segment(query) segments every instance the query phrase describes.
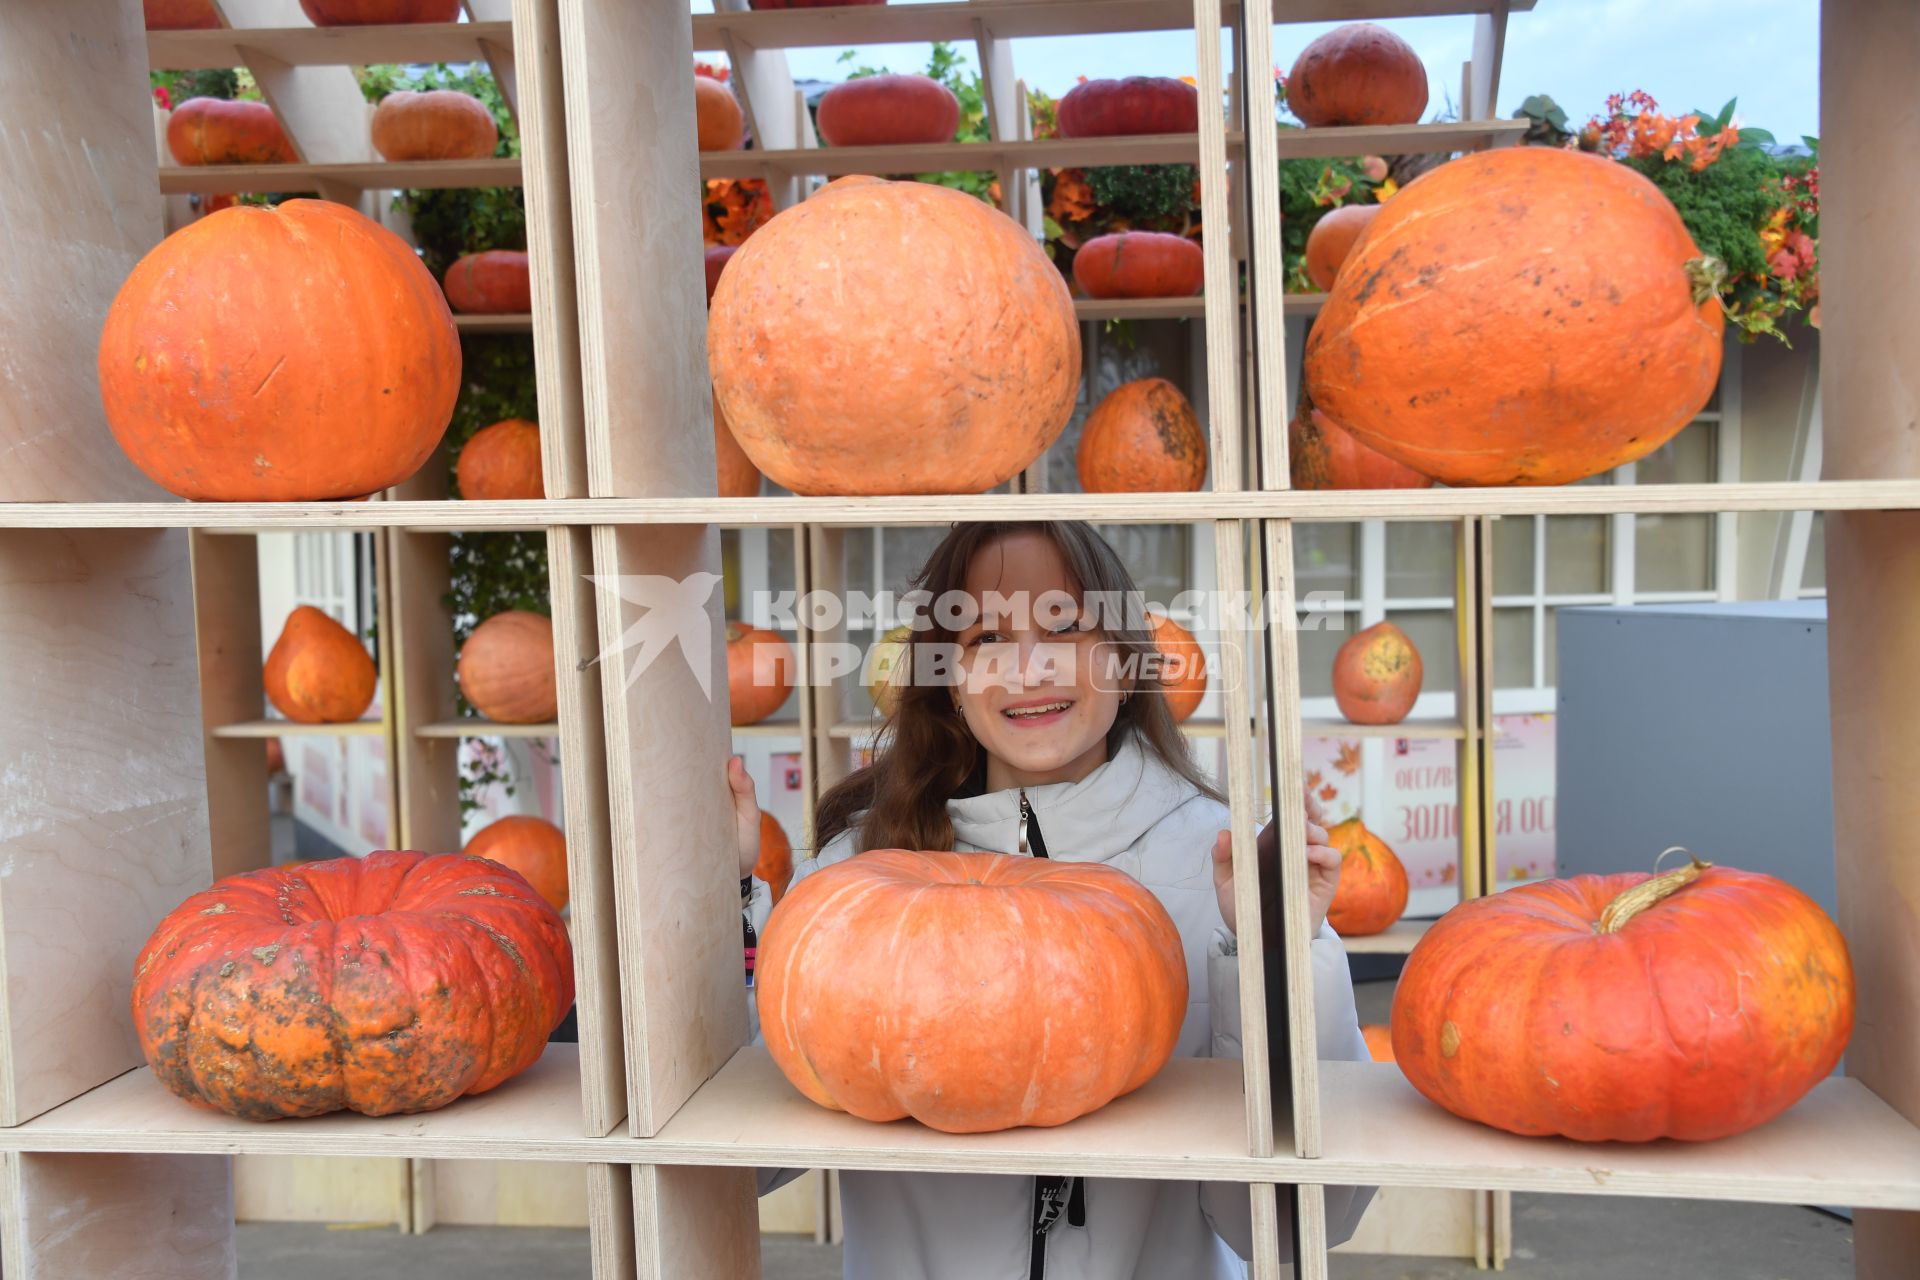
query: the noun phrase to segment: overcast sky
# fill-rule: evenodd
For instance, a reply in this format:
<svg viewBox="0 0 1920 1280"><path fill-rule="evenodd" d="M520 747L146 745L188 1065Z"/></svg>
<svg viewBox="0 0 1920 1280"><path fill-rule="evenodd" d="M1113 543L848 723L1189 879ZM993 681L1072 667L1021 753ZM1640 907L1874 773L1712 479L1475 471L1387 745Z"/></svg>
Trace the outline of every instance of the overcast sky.
<svg viewBox="0 0 1920 1280"><path fill-rule="evenodd" d="M1674 114L1695 108L1714 110L1736 96L1742 121L1772 130L1784 143L1818 131L1818 0L1537 0L1535 11L1512 14L1497 113L1507 117L1529 93L1550 93L1577 124L1599 111L1608 93L1643 88ZM1194 45L1167 32L1135 35L1024 40L1014 44L1016 72L1030 84L1058 97L1082 75L1093 78L1143 74L1181 75L1195 72ZM1469 57L1474 19L1453 16L1386 23L1414 46L1427 66L1432 92L1429 115L1459 95L1460 65ZM861 63L902 71L924 70L927 46L864 46L857 51ZM788 57L796 78L842 79L838 49L790 50ZM1337 24L1302 24L1277 28L1273 48L1284 70L1308 41Z"/></svg>

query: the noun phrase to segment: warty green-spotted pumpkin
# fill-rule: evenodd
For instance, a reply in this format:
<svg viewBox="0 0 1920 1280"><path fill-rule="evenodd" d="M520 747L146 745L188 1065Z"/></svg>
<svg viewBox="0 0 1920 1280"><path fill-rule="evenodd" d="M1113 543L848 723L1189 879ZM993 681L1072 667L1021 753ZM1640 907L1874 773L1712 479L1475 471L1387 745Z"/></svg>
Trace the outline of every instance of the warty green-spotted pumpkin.
<svg viewBox="0 0 1920 1280"><path fill-rule="evenodd" d="M377 1115L426 1111L495 1087L533 1064L573 1001L573 963L567 932L558 915L522 877L494 863L457 854L382 851L360 858L290 864L229 877L190 897L160 922L136 961L131 1006L140 1047L162 1085L185 1100L250 1120L313 1116L341 1110Z"/></svg>

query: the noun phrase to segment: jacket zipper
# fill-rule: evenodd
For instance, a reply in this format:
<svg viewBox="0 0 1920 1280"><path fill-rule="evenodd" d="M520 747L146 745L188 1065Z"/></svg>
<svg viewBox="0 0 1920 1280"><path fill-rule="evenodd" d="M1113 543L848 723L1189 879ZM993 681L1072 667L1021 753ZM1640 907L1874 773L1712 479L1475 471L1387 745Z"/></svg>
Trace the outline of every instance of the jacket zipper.
<svg viewBox="0 0 1920 1280"><path fill-rule="evenodd" d="M1044 1280L1046 1272L1046 1249L1049 1232L1064 1214L1070 1226L1085 1227L1085 1199L1084 1180L1076 1177L1035 1177L1029 1280ZM1049 857L1044 837L1025 790L1020 788L1017 852L1039 858Z"/></svg>

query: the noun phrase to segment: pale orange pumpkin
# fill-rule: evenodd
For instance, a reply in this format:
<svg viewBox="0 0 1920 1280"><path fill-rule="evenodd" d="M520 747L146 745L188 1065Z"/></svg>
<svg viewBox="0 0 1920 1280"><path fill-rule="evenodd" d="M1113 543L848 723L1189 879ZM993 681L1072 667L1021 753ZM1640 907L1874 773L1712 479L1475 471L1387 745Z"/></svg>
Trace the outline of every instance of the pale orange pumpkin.
<svg viewBox="0 0 1920 1280"><path fill-rule="evenodd" d="M1320 218L1309 232L1305 252L1305 270L1317 289L1325 291L1332 287L1342 266L1356 242L1376 217L1382 206L1375 204L1350 204L1334 209Z"/></svg>
<svg viewBox="0 0 1920 1280"><path fill-rule="evenodd" d="M698 147L701 152L737 150L742 146L744 139L744 116L738 101L727 85L712 77L696 74L694 78Z"/></svg>
<svg viewBox="0 0 1920 1280"><path fill-rule="evenodd" d="M1418 698L1423 680L1423 663L1417 648L1403 630L1385 620L1351 635L1337 650L1332 675L1333 694L1342 715L1355 724L1392 725L1404 720Z"/></svg>
<svg viewBox="0 0 1920 1280"><path fill-rule="evenodd" d="M497 819L474 835L463 850L468 856L490 859L516 872L557 911L565 909L569 901L569 878L565 834L559 827L544 818L528 815L514 815Z"/></svg>
<svg viewBox="0 0 1920 1280"><path fill-rule="evenodd" d="M476 626L460 650L456 672L460 690L470 704L486 718L503 723L546 723L557 719L557 691L553 629L550 618L532 611L512 610L493 615Z"/></svg>
<svg viewBox="0 0 1920 1280"><path fill-rule="evenodd" d="M1329 845L1342 854L1339 883L1327 916L1328 923L1342 936L1366 936L1381 933L1395 923L1405 911L1409 893L1409 881L1403 865L1387 844L1355 818L1329 828Z"/></svg>
<svg viewBox="0 0 1920 1280"><path fill-rule="evenodd" d="M462 499L474 500L536 500L544 497L541 441L536 422L515 418L498 421L476 432L460 449L456 465L456 477Z"/></svg>
<svg viewBox="0 0 1920 1280"><path fill-rule="evenodd" d="M488 250L462 256L448 268L443 281L445 296L454 311L469 314L526 314L532 309L530 266L527 252L512 250Z"/></svg>
<svg viewBox="0 0 1920 1280"><path fill-rule="evenodd" d="M372 117L371 136L374 147L388 162L490 158L498 148L498 129L492 114L478 98L460 91L439 89L421 92L406 90L393 92L380 101Z"/></svg>
<svg viewBox="0 0 1920 1280"><path fill-rule="evenodd" d="M1171 381L1155 377L1126 382L1105 395L1083 423L1075 459L1082 490L1092 493L1133 492L1191 492L1202 488L1207 468L1206 435L1189 400Z"/></svg>
<svg viewBox="0 0 1920 1280"><path fill-rule="evenodd" d="M305 723L344 723L359 719L373 698L378 680L375 664L362 642L329 615L313 606L303 605L291 611L265 662L263 677L267 699L290 720Z"/></svg>
<svg viewBox="0 0 1920 1280"><path fill-rule="evenodd" d="M737 621L727 624L728 687L731 723L736 726L752 725L767 719L785 704L794 681L797 662L791 646L778 634Z"/></svg>

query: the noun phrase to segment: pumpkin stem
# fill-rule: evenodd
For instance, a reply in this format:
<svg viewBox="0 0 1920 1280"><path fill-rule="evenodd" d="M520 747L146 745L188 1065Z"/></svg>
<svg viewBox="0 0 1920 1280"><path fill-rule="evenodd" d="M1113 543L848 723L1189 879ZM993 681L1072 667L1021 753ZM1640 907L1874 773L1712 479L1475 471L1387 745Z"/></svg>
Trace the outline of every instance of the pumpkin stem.
<svg viewBox="0 0 1920 1280"><path fill-rule="evenodd" d="M1596 933L1611 934L1621 931L1633 919L1694 881L1712 865L1689 853L1690 866L1655 876L1618 895L1606 905L1596 927Z"/></svg>
<svg viewBox="0 0 1920 1280"><path fill-rule="evenodd" d="M1688 261L1685 265L1685 270L1692 287L1692 301L1697 306L1717 297L1728 275L1728 267L1724 261L1714 255L1703 255Z"/></svg>

